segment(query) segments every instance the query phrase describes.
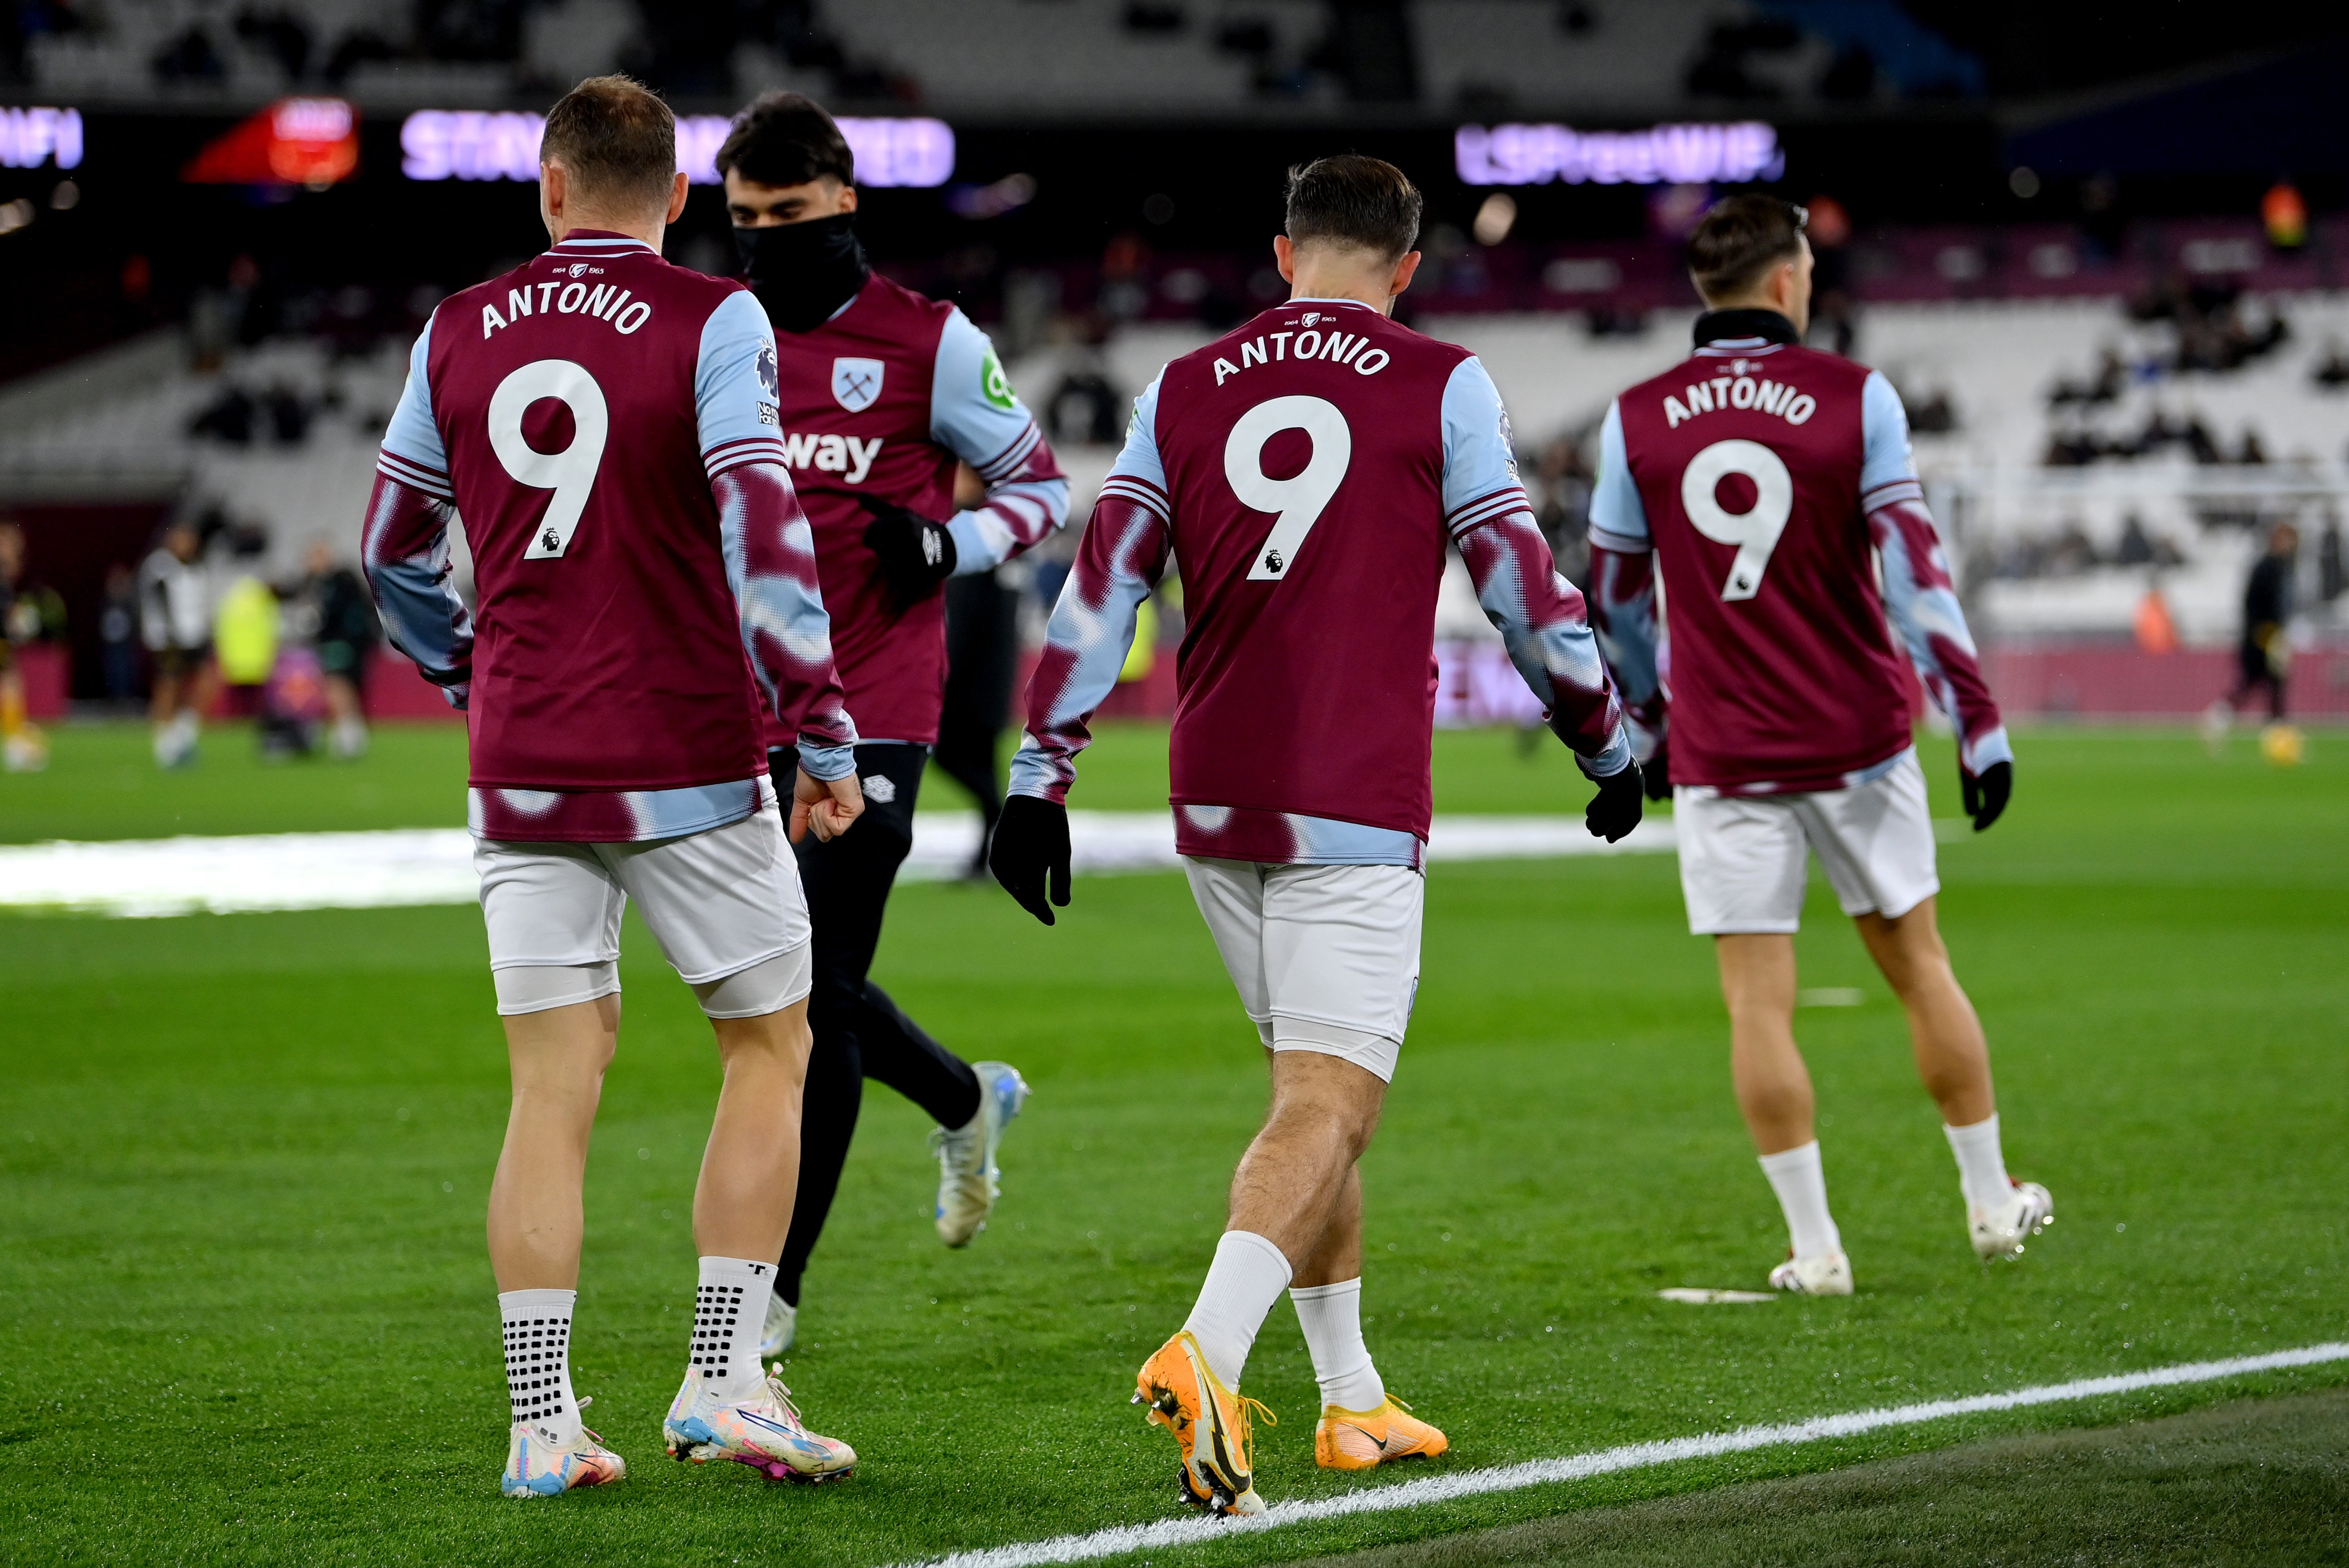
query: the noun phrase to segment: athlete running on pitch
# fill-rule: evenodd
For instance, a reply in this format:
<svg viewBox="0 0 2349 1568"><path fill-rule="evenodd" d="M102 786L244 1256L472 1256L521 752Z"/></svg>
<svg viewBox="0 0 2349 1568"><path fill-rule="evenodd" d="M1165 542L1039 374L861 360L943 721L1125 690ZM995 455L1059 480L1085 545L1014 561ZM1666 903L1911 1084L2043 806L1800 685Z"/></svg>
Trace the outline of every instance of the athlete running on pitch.
<svg viewBox="0 0 2349 1568"><path fill-rule="evenodd" d="M1413 275L1422 197L1397 168L1371 158L1343 155L1292 171L1277 258L1292 299L1166 369L1143 397L1051 620L990 862L1006 888L1046 925L1070 898L1067 793L1092 712L1116 682L1143 600L1174 555L1182 564L1187 617L1170 747L1176 839L1195 898L1270 1059L1272 1106L1235 1177L1226 1229L1189 1320L1142 1367L1134 1397L1179 1440L1183 1497L1215 1512L1258 1512L1242 1370L1263 1321L1285 1288L1295 1302L1321 1391L1317 1461L1344 1470L1446 1449L1446 1438L1390 1398L1360 1333L1363 1195L1355 1168L1375 1128L1416 993L1431 784L1433 614L1448 543L1458 547L1519 671L1548 706L1548 722L1599 784L1588 825L1611 842L1641 815L1641 777L1577 591L1557 575L1515 471L1506 417L1490 376L1467 351L1395 326L1387 314Z"/></svg>
<svg viewBox="0 0 2349 1568"><path fill-rule="evenodd" d="M854 228L857 200L853 154L830 115L808 98L777 91L740 114L717 157L748 278L774 327L781 362L780 436L813 531L841 680L863 732L854 752L868 809L855 836L799 846L814 940L814 986L808 1011L814 1041L807 1078L799 1195L761 1340L761 1355L777 1355L793 1342L803 1272L823 1228L854 1131L864 1077L885 1082L931 1115L940 1177L933 1217L942 1241L960 1248L984 1227L999 1192L998 1143L1029 1092L1018 1071L1003 1062L966 1063L926 1033L869 976L895 877L911 846L916 800L939 728L947 671L943 583L951 576L986 571L1045 539L1065 522L1069 488L1034 421L1013 394L988 340L954 305L932 301L870 271ZM986 486L986 499L966 511L953 504L957 461L969 462ZM770 728L777 787L795 768L790 731Z"/></svg>
<svg viewBox="0 0 2349 1568"><path fill-rule="evenodd" d="M470 715L471 825L497 997L511 1051L512 1109L489 1203L488 1237L503 1322L512 1423L502 1491L521 1498L619 1480L626 1465L582 1426L567 1359L583 1231L583 1183L590 1131L619 1025L618 933L630 897L713 1023L725 1076L693 1203L699 1274L687 1376L663 1427L674 1458L739 1459L779 1479L843 1476L856 1460L849 1446L809 1431L759 1360L756 1341L793 1201L811 963L808 920L760 740L759 694L800 740L790 833L834 836L856 819L861 801L809 535L775 436L776 362L765 317L742 286L666 264L658 245L687 199L667 106L625 77L585 80L549 113L542 148L541 209L554 245L519 269L444 300L415 346L406 388L384 441L363 542L366 571L396 643ZM480 596L473 621L448 587L450 508L463 516Z"/></svg>
<svg viewBox="0 0 2349 1568"><path fill-rule="evenodd" d="M1605 417L1591 517L1593 616L1617 681L1646 736L1651 787L1670 774L1691 931L1713 937L1729 1013L1736 1096L1790 1229L1790 1257L1769 1275L1775 1287L1816 1294L1850 1294L1852 1272L1826 1202L1809 1077L1793 1036L1797 930L1809 853L1816 853L1844 909L1907 1012L1920 1075L1942 1112L1980 1256L2013 1258L2053 1215L2047 1189L2006 1174L1983 1033L1935 927L1935 843L1893 627L1924 685L1958 730L1963 802L1979 832L1999 817L2013 786L2012 748L1979 666L1912 462L1904 409L1882 374L1803 345L1813 266L1799 207L1753 193L1718 203L1690 242L1691 274L1705 304L1692 359L1620 395ZM1651 559L1660 562L1670 629L1669 693L1659 684L1657 596Z"/></svg>

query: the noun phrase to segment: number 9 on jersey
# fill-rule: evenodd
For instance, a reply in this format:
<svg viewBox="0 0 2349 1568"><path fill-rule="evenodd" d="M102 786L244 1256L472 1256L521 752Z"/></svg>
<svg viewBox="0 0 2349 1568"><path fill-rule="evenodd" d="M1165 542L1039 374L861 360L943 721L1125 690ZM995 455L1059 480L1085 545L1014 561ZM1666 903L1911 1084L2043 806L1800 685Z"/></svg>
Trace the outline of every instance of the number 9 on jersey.
<svg viewBox="0 0 2349 1568"><path fill-rule="evenodd" d="M1692 457L1683 473L1680 494L1683 511L1692 526L1705 537L1737 548L1720 597L1727 602L1754 598L1793 509L1793 485L1790 472L1778 454L1767 446L1747 440L1726 440L1708 445ZM1757 496L1752 507L1741 514L1723 508L1715 493L1723 478L1742 474L1754 484Z"/></svg>
<svg viewBox="0 0 2349 1568"><path fill-rule="evenodd" d="M585 368L573 361L549 358L524 365L505 376L492 394L486 421L492 449L508 473L521 485L554 491L541 523L533 531L524 559L559 558L564 554L594 485L608 435L608 408L599 386ZM525 413L533 404L551 398L569 408L574 431L571 443L559 452L543 453L531 445L521 427Z"/></svg>
<svg viewBox="0 0 2349 1568"><path fill-rule="evenodd" d="M1305 539L1343 481L1350 462L1351 433L1342 412L1332 403L1317 396L1292 395L1273 398L1248 410L1236 422L1226 441L1224 456L1226 477L1238 501L1253 510L1277 514L1276 522L1250 566L1248 579L1281 581ZM1293 429L1303 430L1311 441L1311 456L1301 472L1277 480L1263 472L1263 450L1276 433Z"/></svg>

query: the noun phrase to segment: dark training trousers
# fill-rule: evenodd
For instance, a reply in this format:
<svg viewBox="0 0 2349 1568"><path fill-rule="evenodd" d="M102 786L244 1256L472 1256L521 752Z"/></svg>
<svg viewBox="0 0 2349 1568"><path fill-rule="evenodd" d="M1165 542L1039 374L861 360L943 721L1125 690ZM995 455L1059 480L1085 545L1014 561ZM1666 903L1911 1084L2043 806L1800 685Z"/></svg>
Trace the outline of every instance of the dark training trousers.
<svg viewBox="0 0 2349 1568"><path fill-rule="evenodd" d="M813 1042L805 1081L798 1194L774 1288L794 1307L799 1303L802 1272L825 1224L854 1131L865 1077L876 1079L908 1097L945 1127L965 1127L979 1110L980 1086L971 1067L926 1033L868 977L895 873L911 848L914 810L928 752L923 745L887 742L856 746L857 767L865 791L865 811L848 832L828 844L808 837L795 848L812 928L812 984L807 1011ZM770 751L770 773L787 811L797 767L795 748Z"/></svg>
<svg viewBox="0 0 2349 1568"><path fill-rule="evenodd" d="M945 587L949 676L947 682L936 759L942 771L972 794L982 814L982 834L969 875L984 875L986 845L1002 809L999 745L1009 712L1017 667L1019 590L1001 585L991 572L950 578Z"/></svg>

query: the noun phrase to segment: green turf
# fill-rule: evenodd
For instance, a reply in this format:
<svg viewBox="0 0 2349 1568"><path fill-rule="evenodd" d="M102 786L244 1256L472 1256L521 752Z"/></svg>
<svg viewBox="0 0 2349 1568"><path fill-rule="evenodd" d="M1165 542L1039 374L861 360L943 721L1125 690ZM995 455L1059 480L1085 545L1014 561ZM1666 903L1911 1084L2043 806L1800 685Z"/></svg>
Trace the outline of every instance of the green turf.
<svg viewBox="0 0 2349 1568"><path fill-rule="evenodd" d="M465 908L148 920L0 919L0 1558L18 1561L876 1563L1170 1514L1172 1454L1123 1401L1134 1365L1182 1318L1218 1228L1223 1183L1262 1103L1256 1049L1178 877L1086 878L1058 929L1035 928L991 889L932 884L900 893L877 974L954 1047L1020 1063L1039 1092L1008 1147L1009 1189L993 1231L959 1254L931 1238L919 1116L877 1087L810 1290L790 1376L815 1420L866 1456L854 1481L811 1493L662 1461L656 1428L679 1368L693 1273L685 1218L716 1077L705 1024L632 922L628 1019L592 1163L576 1379L595 1423L636 1467L625 1488L531 1506L495 1498L504 1403L480 1221L505 1105L478 915ZM1899 1016L1819 888L1803 941L1806 985L1859 987L1865 1005L1803 1013L1837 1210L1862 1289L1854 1300L1693 1309L1655 1300L1662 1284L1754 1285L1784 1238L1729 1098L1710 956L1685 933L1669 857L1435 867L1414 1033L1366 1178L1371 1208L1367 1328L1389 1383L1453 1434L1457 1467L2344 1337L2349 1108L2349 753L2319 738L2296 773L2208 758L2182 733L2044 732L2023 738L2023 790L2010 822L1945 848L1943 923L1993 1041L2013 1163L2054 1188L2062 1218L2021 1266L1982 1270L1965 1250L1949 1155L1909 1071ZM1938 1425L1247 1538L1180 1556L1240 1563L1388 1542L2007 1434L2189 1408L2229 1395L2343 1383L2342 1366ZM1261 1340L1247 1386L1284 1417L1259 1453L1267 1495L1297 1498L1383 1483L1312 1470L1310 1368L1285 1307ZM1450 738L1438 799L1452 809L1526 809L1583 794L1555 754L1520 764L1507 735ZM103 793L135 750L80 766L67 730L29 836L150 835L150 796ZM1120 806L1147 772L1143 732L1077 803ZM284 826L199 769L206 826ZM1927 745L1940 815L1955 815L1946 746Z"/></svg>
<svg viewBox="0 0 2349 1568"><path fill-rule="evenodd" d="M2336 1389L2289 1398L2241 1402L2128 1426L1992 1440L1804 1478L1746 1484L1629 1505L1591 1509L1515 1526L1320 1560L1313 1568L1495 1568L1570 1560L1583 1568L1712 1568L1800 1563L1811 1568L1961 1563L2012 1568L2130 1568L2156 1564L2211 1568L2343 1563L2349 1552L2349 1392Z"/></svg>

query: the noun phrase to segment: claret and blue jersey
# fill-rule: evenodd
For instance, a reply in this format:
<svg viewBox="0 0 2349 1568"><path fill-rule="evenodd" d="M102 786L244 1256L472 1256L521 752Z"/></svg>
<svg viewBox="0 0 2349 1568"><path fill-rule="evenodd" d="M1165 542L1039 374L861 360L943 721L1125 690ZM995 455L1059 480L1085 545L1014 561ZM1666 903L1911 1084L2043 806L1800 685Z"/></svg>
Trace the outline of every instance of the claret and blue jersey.
<svg viewBox="0 0 2349 1568"><path fill-rule="evenodd" d="M1597 776L1619 773L1630 758L1620 714L1577 592L1557 576L1516 472L1506 414L1487 372L1466 350L1415 334L1355 300L1294 299L1167 367L1138 401L1126 443L1102 491L1030 691L1028 735L1011 767L1012 793L1064 799L1094 710L1113 686L1135 631L1137 610L1174 558L1181 562L1186 617L1170 752L1178 847L1187 855L1278 863L1419 866L1429 825L1434 607L1448 544L1460 549L1520 671L1549 707L1551 723Z"/></svg>
<svg viewBox="0 0 2349 1568"><path fill-rule="evenodd" d="M1606 414L1591 513L1594 621L1645 745L1668 730L1671 782L1750 794L1845 788L1887 773L1911 747L1909 690L1887 619L1929 693L1957 727L1964 768L1974 774L2012 756L1914 468L1904 410L1883 374L1791 341L1791 331L1705 340L1683 364L1620 395ZM1661 566L1670 639L1661 625L1651 560Z"/></svg>
<svg viewBox="0 0 2349 1568"><path fill-rule="evenodd" d="M639 240L577 231L520 269L444 300L414 347L408 382L385 439L363 541L363 562L393 640L471 716L472 826L486 837L615 842L674 836L736 821L758 809L765 768L759 712L763 706L792 728L809 773L828 779L852 773L855 732L841 698L809 524L795 498L776 429L778 360L763 311L740 286L670 265ZM449 585L448 528L460 518L472 557L479 610L470 618Z"/></svg>
<svg viewBox="0 0 2349 1568"><path fill-rule="evenodd" d="M813 530L840 675L864 741L930 744L937 738L947 668L943 592L903 602L863 539L872 521L865 499L890 503L948 524L959 576L988 570L1045 540L1066 522L1068 486L1037 423L1011 389L989 339L957 307L922 296L875 274L833 317L810 331L777 334L781 376L776 436ZM970 463L988 491L979 504L958 512L953 502L957 460ZM790 745L792 734L775 727L770 743Z"/></svg>

